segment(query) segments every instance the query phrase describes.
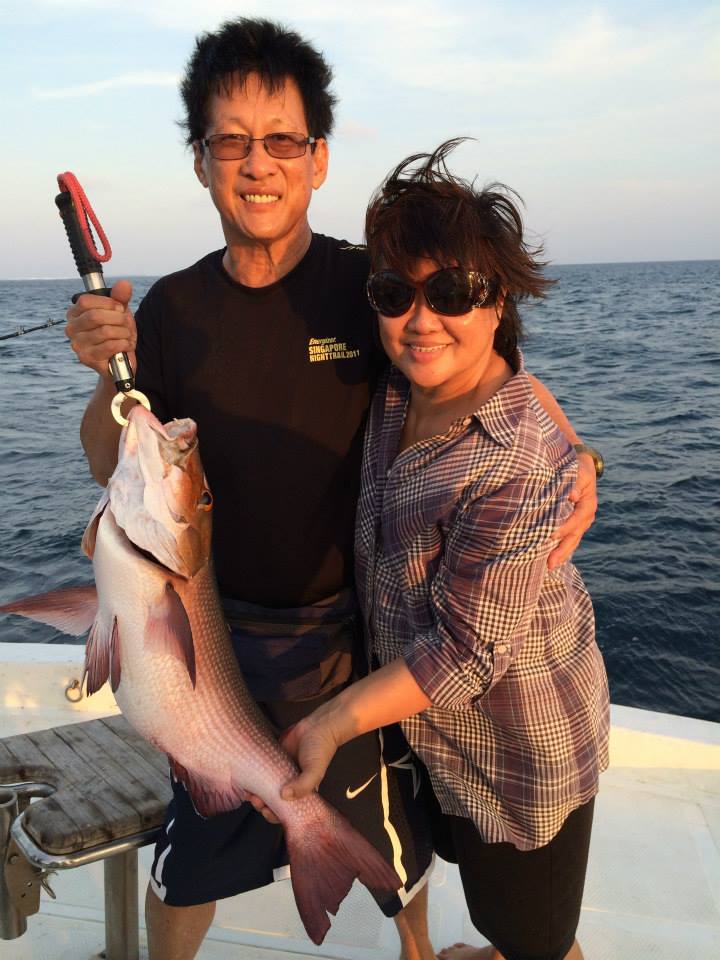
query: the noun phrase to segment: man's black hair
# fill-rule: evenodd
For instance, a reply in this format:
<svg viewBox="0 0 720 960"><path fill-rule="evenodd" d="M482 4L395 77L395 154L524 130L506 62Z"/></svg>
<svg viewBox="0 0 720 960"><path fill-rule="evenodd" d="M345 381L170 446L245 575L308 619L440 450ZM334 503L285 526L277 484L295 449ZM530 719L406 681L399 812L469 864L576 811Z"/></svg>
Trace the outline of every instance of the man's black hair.
<svg viewBox="0 0 720 960"><path fill-rule="evenodd" d="M257 74L265 88L272 94L281 89L288 78L293 79L301 94L310 137L327 138L333 129L333 109L337 99L329 89L332 78L332 70L322 55L297 33L277 23L264 19L239 18L222 24L218 30L200 35L187 65L180 89L186 113L182 124L186 131L188 145L205 137L208 125L208 104L212 95L228 95L235 87L244 85L251 74Z"/></svg>

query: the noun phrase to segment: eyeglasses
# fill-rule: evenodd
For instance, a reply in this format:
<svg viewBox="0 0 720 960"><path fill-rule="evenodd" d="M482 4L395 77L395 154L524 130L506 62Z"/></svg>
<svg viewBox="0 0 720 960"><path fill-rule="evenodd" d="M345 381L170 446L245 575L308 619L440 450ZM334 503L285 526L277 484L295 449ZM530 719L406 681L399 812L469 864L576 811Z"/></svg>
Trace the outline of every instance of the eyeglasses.
<svg viewBox="0 0 720 960"><path fill-rule="evenodd" d="M490 283L488 279L475 271L466 271L458 267L441 268L419 283L410 283L391 270L381 270L371 274L367 282L367 295L372 306L380 314L387 317L399 317L408 311L414 302L417 289L421 289L428 307L436 313L449 316L459 316L487 303L490 298Z"/></svg>
<svg viewBox="0 0 720 960"><path fill-rule="evenodd" d="M305 137L298 133L276 132L257 138L241 134L216 134L208 138L201 140L201 144L209 148L211 157L220 160L238 160L246 158L249 154L253 142L262 142L267 153L274 158L287 159L300 157L305 154L308 144L314 151L317 141L315 137Z"/></svg>

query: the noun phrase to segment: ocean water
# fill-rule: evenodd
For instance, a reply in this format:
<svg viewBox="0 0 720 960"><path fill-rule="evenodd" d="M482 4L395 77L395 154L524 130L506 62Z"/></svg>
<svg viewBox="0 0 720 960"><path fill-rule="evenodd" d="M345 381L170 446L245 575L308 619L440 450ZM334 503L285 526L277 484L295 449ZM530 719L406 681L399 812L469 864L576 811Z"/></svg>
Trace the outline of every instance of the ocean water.
<svg viewBox="0 0 720 960"><path fill-rule="evenodd" d="M617 703L720 721L720 558L720 261L557 266L549 270L558 282L545 302L525 307L527 367L551 387L582 437L602 451L608 467L599 487L600 505L597 520L574 555L595 604L598 640L608 668L612 701ZM90 565L80 551L80 538L100 491L88 475L77 428L96 377L77 363L59 326L0 342L0 601L93 580ZM0 335L62 316L69 296L80 288L77 280L0 281ZM14 642L65 642L69 639L50 628L16 618L1 618L0 640ZM147 290L153 278L135 278L136 301Z"/></svg>

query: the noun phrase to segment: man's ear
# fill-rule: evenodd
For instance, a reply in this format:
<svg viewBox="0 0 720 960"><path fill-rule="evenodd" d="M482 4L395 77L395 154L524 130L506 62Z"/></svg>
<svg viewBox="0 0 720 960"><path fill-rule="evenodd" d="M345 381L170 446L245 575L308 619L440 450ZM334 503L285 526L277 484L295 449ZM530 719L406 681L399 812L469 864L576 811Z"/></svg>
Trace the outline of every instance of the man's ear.
<svg viewBox="0 0 720 960"><path fill-rule="evenodd" d="M313 154L313 162L314 166L313 173L313 189L318 189L324 182L327 176L329 160L329 151L326 139L318 139Z"/></svg>
<svg viewBox="0 0 720 960"><path fill-rule="evenodd" d="M194 168L196 176L202 185L206 188L208 187L208 179L204 168L205 156L205 151L202 145L197 141L193 141L192 145L194 157Z"/></svg>

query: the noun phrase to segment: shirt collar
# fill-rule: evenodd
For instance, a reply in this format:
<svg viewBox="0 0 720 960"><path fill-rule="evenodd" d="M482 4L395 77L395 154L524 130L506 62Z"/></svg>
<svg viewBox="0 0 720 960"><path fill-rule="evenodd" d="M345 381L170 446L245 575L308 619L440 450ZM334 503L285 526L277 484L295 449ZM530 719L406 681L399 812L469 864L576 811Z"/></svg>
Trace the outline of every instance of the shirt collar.
<svg viewBox="0 0 720 960"><path fill-rule="evenodd" d="M511 364L516 372L501 388L472 415L495 441L506 448L512 446L519 423L524 414L533 395L533 391L524 366L524 361L521 351L517 350L516 355Z"/></svg>

